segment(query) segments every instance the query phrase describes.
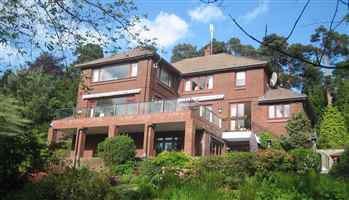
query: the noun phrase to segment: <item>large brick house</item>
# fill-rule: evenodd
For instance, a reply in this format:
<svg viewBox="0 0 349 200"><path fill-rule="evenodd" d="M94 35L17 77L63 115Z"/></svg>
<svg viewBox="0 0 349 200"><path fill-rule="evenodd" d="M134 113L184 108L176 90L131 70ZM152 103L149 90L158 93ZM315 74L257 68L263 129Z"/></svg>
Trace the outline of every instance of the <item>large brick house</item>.
<svg viewBox="0 0 349 200"><path fill-rule="evenodd" d="M219 154L227 150L246 150L255 151L257 147L257 135L263 131L268 131L277 136L285 133L285 125L289 117L294 113L302 111L305 96L286 89L269 87L269 81L266 62L248 58L238 57L223 53L187 59L171 64L152 51L143 49L135 49L128 52L76 65L81 70L84 80L79 89L77 105L72 115L57 119L52 122L49 131L48 138L50 142L54 142L65 136L69 135L73 138L72 151L77 157L90 158L95 155L97 145L107 137L114 137L120 134L127 134L134 140L137 148L137 157L153 156L164 150L179 150L195 156Z"/></svg>

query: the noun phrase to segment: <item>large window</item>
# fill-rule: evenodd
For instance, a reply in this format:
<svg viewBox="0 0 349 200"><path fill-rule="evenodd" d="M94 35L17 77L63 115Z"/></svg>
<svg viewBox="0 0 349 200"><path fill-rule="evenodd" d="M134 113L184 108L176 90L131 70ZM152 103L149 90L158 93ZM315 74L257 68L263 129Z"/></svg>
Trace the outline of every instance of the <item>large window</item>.
<svg viewBox="0 0 349 200"><path fill-rule="evenodd" d="M183 147L183 137L177 134L176 134L172 136L160 136L156 137L156 153L160 153L164 151L180 151Z"/></svg>
<svg viewBox="0 0 349 200"><path fill-rule="evenodd" d="M251 114L250 105L249 103L238 103L236 104L231 104L230 109L230 114L231 118L230 129L233 130L245 130L250 128L250 118Z"/></svg>
<svg viewBox="0 0 349 200"><path fill-rule="evenodd" d="M96 102L96 106L91 114L95 116L95 117L116 116L129 115L133 114L137 114L138 108L137 103L135 103L131 100L126 97L116 97L114 98L108 98L98 99Z"/></svg>
<svg viewBox="0 0 349 200"><path fill-rule="evenodd" d="M290 105L286 104L281 104L283 105L270 105L269 107L268 116L270 119L283 118L288 118L290 114Z"/></svg>
<svg viewBox="0 0 349 200"><path fill-rule="evenodd" d="M212 89L213 87L213 76L200 76L202 77L198 77L192 78L190 79L185 81L185 91L198 91L206 89Z"/></svg>
<svg viewBox="0 0 349 200"><path fill-rule="evenodd" d="M235 86L240 87L242 87L246 85L246 72L242 71L241 72L237 72L236 75L236 77Z"/></svg>
<svg viewBox="0 0 349 200"><path fill-rule="evenodd" d="M138 67L137 63L132 63L134 64L126 64L110 66L96 69L93 69L93 73L92 78L93 82L104 81L115 80L127 78L132 77L137 77Z"/></svg>
<svg viewBox="0 0 349 200"><path fill-rule="evenodd" d="M158 70L158 78L160 81L161 82L169 87L170 87L174 88L176 84L176 80L175 76L166 69L164 67L160 67Z"/></svg>

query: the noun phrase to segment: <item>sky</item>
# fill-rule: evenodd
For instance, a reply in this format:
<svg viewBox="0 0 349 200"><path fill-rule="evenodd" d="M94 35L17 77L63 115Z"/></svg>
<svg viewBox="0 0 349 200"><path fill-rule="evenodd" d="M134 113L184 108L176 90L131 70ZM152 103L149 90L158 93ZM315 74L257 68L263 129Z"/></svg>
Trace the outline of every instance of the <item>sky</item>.
<svg viewBox="0 0 349 200"><path fill-rule="evenodd" d="M214 29L214 38L221 41L226 41L233 37L239 38L243 44L250 44L258 48L258 44L243 34L233 23L229 15L236 19L246 30L254 36L261 40L265 33L265 29L267 25L267 33L276 33L282 35L288 35L297 17L307 0L218 0L218 3L208 5L202 3L203 0L134 0L138 8L138 14L147 14L147 18L141 19L141 25L146 25L149 29L149 31L141 33L140 38L152 38L156 37L159 46L161 50L160 54L167 59L170 60L172 48L177 44L182 43L190 43L200 48L209 42L210 36L209 29L209 25L213 23ZM312 0L309 5L289 41L291 43L309 43L310 36L313 32L315 28L322 24L328 26L335 9L336 0ZM22 58L21 56L10 54L12 49L0 45L0 65L9 63L20 65L29 60L34 58ZM337 21L348 12L349 8L341 5L337 15ZM349 25L342 25L336 30L340 32L349 34ZM69 57L70 61L75 58Z"/></svg>

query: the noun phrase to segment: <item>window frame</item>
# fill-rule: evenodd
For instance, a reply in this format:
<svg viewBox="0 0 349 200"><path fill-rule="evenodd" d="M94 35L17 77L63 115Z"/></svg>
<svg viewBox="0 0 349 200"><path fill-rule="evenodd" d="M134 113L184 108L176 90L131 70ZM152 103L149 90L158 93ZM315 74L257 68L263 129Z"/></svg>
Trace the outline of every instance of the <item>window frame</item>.
<svg viewBox="0 0 349 200"><path fill-rule="evenodd" d="M159 82L165 85L170 88L175 89L176 85L177 85L177 79L173 73L169 70L164 67L160 67L160 65L157 70L157 78ZM162 80L162 74L165 72L167 75L168 80L166 81Z"/></svg>
<svg viewBox="0 0 349 200"><path fill-rule="evenodd" d="M235 87L240 88L246 87L247 72L245 71L237 71L239 72L235 72ZM244 79L243 79L244 81L242 85L240 85L238 84L238 80L242 80L240 79L238 79L238 74L240 74L243 73L244 75Z"/></svg>
<svg viewBox="0 0 349 200"><path fill-rule="evenodd" d="M120 80L132 78L134 78L138 76L138 63L136 62L137 63L133 63L119 64L106 66L93 69L92 70L92 83L106 82ZM102 72L103 69L112 68L125 67L123 66L127 66L128 70L127 76L126 77L118 78L114 78L106 80L101 80ZM98 77L96 80L95 76L99 76Z"/></svg>
<svg viewBox="0 0 349 200"><path fill-rule="evenodd" d="M269 120L287 119L290 117L291 113L291 104L274 104L272 105L268 105L268 109L267 116ZM282 116L280 117L278 117L278 108L281 108L281 112ZM269 115L271 114L271 108L273 108L273 116Z"/></svg>
<svg viewBox="0 0 349 200"><path fill-rule="evenodd" d="M199 91L212 90L214 87L214 76L212 75L207 75L205 76L200 76L192 77L188 79L185 79L184 86L184 92L195 92ZM198 81L203 81L204 88L196 90L195 87L199 86L201 84L197 84L200 82ZM187 85L189 82L189 90L187 90Z"/></svg>
<svg viewBox="0 0 349 200"><path fill-rule="evenodd" d="M251 109L251 103L249 102L233 102L235 103L230 103L229 111L230 121L229 119L230 124L229 125L229 129L232 131L240 131L247 130L251 129L251 114L252 116ZM240 122L241 120L245 121L243 122L244 128L238 128L239 124L239 120ZM232 113L233 105L235 105L235 116L233 116L233 111ZM240 112L241 108L241 105L243 105L243 110L244 111ZM234 127L236 128L233 128L232 124L233 120L235 122ZM239 116L239 113L242 113L243 116Z"/></svg>

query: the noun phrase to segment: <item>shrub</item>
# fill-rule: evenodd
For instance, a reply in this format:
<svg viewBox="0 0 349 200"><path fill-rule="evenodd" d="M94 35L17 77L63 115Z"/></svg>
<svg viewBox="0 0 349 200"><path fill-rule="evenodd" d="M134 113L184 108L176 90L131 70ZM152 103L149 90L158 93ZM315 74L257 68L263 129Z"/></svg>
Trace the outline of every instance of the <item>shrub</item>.
<svg viewBox="0 0 349 200"><path fill-rule="evenodd" d="M120 135L112 138L108 138L103 141L104 142L99 143L97 148L98 156L101 157L106 165L107 166L111 167L115 165L124 164L128 161L134 159L135 157L135 152L136 148L133 140L129 137L124 135Z"/></svg>
<svg viewBox="0 0 349 200"><path fill-rule="evenodd" d="M297 148L307 148L311 147L311 137L312 131L311 124L309 120L306 116L305 113L301 112L294 115L292 117L287 123L286 127L287 133L288 136L282 138L282 146L287 150Z"/></svg>
<svg viewBox="0 0 349 200"><path fill-rule="evenodd" d="M264 175L268 174L271 172L280 171L284 172L288 172L292 171L292 157L289 155L284 150L280 150L268 149L266 150L257 152L257 158L256 167L259 174Z"/></svg>
<svg viewBox="0 0 349 200"><path fill-rule="evenodd" d="M341 178L349 179L349 147L347 147L345 151L340 157L339 162L334 165L330 172L330 174L336 177Z"/></svg>
<svg viewBox="0 0 349 200"><path fill-rule="evenodd" d="M263 149L267 149L268 147L268 140L271 140L271 148L278 149L282 149L281 144L279 139L274 137L270 132L264 132L260 134L259 133L260 143L260 147Z"/></svg>
<svg viewBox="0 0 349 200"><path fill-rule="evenodd" d="M319 134L320 134L319 145L322 148L343 148L348 141L349 143L349 134L347 133L347 129L344 117L341 114L336 108L332 106L328 106L325 110L322 116L321 123L320 121Z"/></svg>
<svg viewBox="0 0 349 200"><path fill-rule="evenodd" d="M87 199L85 200L94 199L102 199L108 191L110 187L107 177L101 174L84 169L79 170L69 169L61 174L51 174L39 182L37 183L28 184L24 187L22 191L17 193L13 196L7 199L30 200L47 200L51 199L60 200L66 200L68 199L73 200Z"/></svg>
<svg viewBox="0 0 349 200"><path fill-rule="evenodd" d="M311 171L319 171L320 167L321 159L320 155L309 149L305 149L301 148L299 149L295 149L290 151L289 153L293 158L294 171L299 174L305 174Z"/></svg>
<svg viewBox="0 0 349 200"><path fill-rule="evenodd" d="M156 187L163 185L172 181L176 181L176 180L181 174L185 172L187 167L192 163L192 158L188 155L182 152L161 152L157 157L150 159L145 160L142 164L141 169L141 174L146 178Z"/></svg>

